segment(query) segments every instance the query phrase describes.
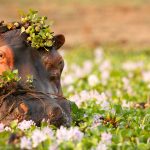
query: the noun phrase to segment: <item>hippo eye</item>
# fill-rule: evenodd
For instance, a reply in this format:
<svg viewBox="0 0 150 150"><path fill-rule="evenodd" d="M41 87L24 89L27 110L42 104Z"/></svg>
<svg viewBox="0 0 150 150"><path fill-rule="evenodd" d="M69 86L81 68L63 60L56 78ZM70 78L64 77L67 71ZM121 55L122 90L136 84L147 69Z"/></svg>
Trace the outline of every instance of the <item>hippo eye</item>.
<svg viewBox="0 0 150 150"><path fill-rule="evenodd" d="M59 65L62 65L63 63L63 61L61 61L60 60Z"/></svg>
<svg viewBox="0 0 150 150"><path fill-rule="evenodd" d="M61 73L64 67L64 61L62 60L60 61L58 66L60 66L60 67Z"/></svg>
<svg viewBox="0 0 150 150"><path fill-rule="evenodd" d="M64 62L65 61L61 60L58 65L63 67L64 66Z"/></svg>
<svg viewBox="0 0 150 150"><path fill-rule="evenodd" d="M5 55L5 53L1 52L0 53L0 60L3 59L4 59Z"/></svg>

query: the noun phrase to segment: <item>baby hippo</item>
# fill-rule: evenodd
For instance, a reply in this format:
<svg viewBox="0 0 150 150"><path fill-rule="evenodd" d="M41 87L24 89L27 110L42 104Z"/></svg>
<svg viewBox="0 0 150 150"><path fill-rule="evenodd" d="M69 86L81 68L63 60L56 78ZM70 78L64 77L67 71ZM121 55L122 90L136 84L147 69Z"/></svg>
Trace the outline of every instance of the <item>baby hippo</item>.
<svg viewBox="0 0 150 150"><path fill-rule="evenodd" d="M70 102L63 97L60 81L61 73L63 69L64 65L63 59L58 53L57 49L61 47L65 41L64 36L60 35L54 37L54 45L50 48L49 52L42 51L40 52L28 45L24 39L23 35L19 33L21 33L20 29L14 29L16 30L7 31L0 34L0 76L4 71L17 69L18 73L21 78L20 82L14 87L10 88L8 87L6 88L10 90L8 94L4 92L2 96L0 91L0 123L1 122L8 124L13 120L17 118L20 122L24 119L30 119L34 121L38 124L44 119L48 120L52 124L57 125L55 126L65 125L69 126L71 121L70 108ZM28 87L24 86L29 75L33 77L32 90ZM0 89L1 92L4 90Z"/></svg>

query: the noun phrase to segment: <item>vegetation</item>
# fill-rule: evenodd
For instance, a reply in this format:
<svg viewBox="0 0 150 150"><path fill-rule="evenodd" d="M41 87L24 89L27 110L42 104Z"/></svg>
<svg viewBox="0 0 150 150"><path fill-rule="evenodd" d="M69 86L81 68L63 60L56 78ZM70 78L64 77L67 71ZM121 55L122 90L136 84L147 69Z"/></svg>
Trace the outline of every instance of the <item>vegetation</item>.
<svg viewBox="0 0 150 150"><path fill-rule="evenodd" d="M77 50L65 53L64 56L66 63L62 79L62 82L65 95L73 102L72 107L72 116L73 120L70 128L61 127L60 129L57 129L53 126L48 125L46 122L43 122L41 127L36 127L33 121L24 121L18 124L16 120L8 127L0 123L0 144L2 149L27 149L52 150L56 149L65 150L75 150L73 149L84 150L90 149L92 150L121 149L125 150L128 149L146 150L150 149L150 105L149 101L150 79L150 73L149 52L147 51L134 52L130 53L114 52L104 51L101 47L93 51L82 48ZM9 140L9 144L7 144Z"/></svg>
<svg viewBox="0 0 150 150"><path fill-rule="evenodd" d="M50 26L46 24L47 17L43 16L44 17L39 17L37 11L30 10L30 11L26 16L25 13L21 19L22 26L21 28L21 32L24 32L28 34L27 42L31 44L31 46L37 49L43 47L46 49L46 47L51 47L53 44L53 33L50 28Z"/></svg>

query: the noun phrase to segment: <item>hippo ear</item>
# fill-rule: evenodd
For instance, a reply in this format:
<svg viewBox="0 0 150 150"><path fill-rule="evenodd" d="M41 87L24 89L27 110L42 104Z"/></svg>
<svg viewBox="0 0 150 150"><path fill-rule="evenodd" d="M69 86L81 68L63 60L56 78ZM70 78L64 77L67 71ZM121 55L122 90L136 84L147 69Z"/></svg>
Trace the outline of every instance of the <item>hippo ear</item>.
<svg viewBox="0 0 150 150"><path fill-rule="evenodd" d="M53 47L57 50L65 43L65 39L64 35L60 34L55 36L54 37L54 42Z"/></svg>
<svg viewBox="0 0 150 150"><path fill-rule="evenodd" d="M7 25L4 24L4 21L0 21L0 34L1 34L8 31Z"/></svg>

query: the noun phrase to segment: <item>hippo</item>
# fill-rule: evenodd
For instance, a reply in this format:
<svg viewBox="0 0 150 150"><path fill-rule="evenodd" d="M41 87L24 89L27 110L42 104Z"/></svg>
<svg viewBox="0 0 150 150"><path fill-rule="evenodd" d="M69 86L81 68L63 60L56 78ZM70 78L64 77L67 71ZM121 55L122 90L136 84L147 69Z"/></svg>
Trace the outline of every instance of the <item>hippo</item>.
<svg viewBox="0 0 150 150"><path fill-rule="evenodd" d="M18 119L18 121L27 120L33 120L38 126L43 119L56 126L64 125L65 126L69 126L71 122L71 105L70 101L63 97L63 95L60 80L64 65L64 62L62 58L59 54L57 50L64 44L65 40L64 35L58 35L54 36L54 42L53 46L49 48L49 52L42 49L37 50L31 47L26 41L26 35L22 34L21 33L20 29L10 30L12 31L5 31L3 27L2 33L0 27L0 76L4 71L18 69L18 74L21 79L18 83L12 86L13 92L9 92L9 94L4 95L0 95L0 122L5 124L9 124L12 120ZM26 84L26 80L29 75L32 76L32 88L29 88Z"/></svg>
<svg viewBox="0 0 150 150"><path fill-rule="evenodd" d="M49 48L52 50L46 51L42 49L39 50L40 55L41 59L42 62L46 69L48 73L50 85L51 84L57 85L58 94L61 95L63 95L62 90L61 84L60 82L61 78L61 74L63 70L64 66L64 61L62 57L59 53L58 51L61 46L65 43L65 37L63 35L59 34L59 35L54 36L54 41L55 41L53 45L53 47Z"/></svg>

